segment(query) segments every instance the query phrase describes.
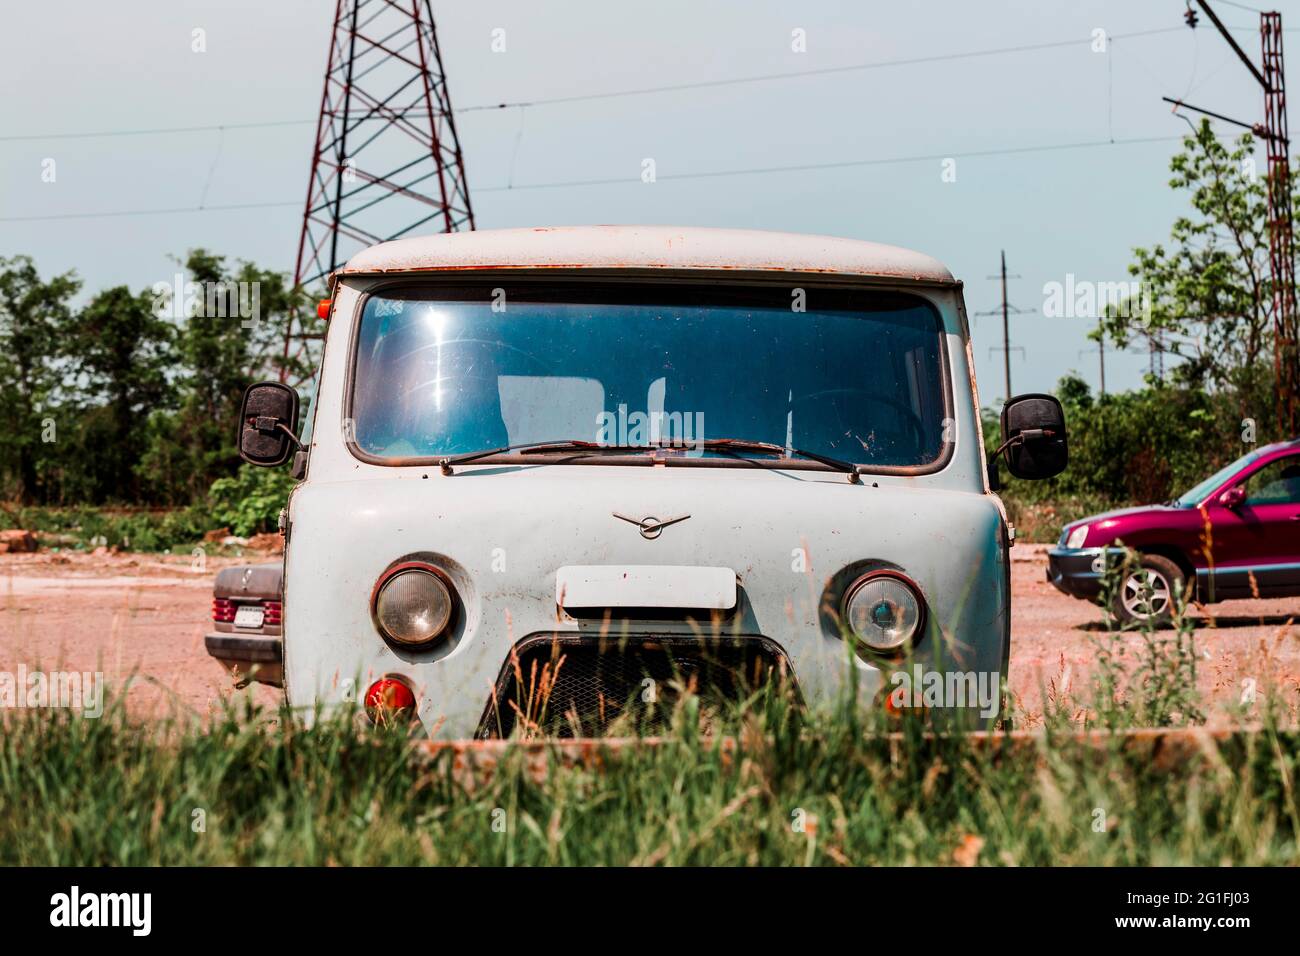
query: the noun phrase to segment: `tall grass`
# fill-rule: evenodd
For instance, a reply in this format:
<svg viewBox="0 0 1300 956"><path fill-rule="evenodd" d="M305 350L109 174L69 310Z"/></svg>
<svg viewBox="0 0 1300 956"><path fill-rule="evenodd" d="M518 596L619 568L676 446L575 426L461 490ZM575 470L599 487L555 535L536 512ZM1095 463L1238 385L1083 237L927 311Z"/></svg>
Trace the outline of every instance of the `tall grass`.
<svg viewBox="0 0 1300 956"><path fill-rule="evenodd" d="M49 865L264 864L710 864L714 865L989 864L1294 864L1299 862L1294 785L1300 759L1300 736L1267 725L1260 733L1211 743L1171 768L1115 735L1096 747L1050 726L1034 746L1009 747L1009 739L924 734L918 723L904 723L892 737L859 725L845 713L799 714L775 699L744 707L731 738L700 735L687 698L666 741L658 746L626 748L587 765L565 766L554 751L513 748L489 772L469 773L450 751L430 756L409 735L391 727L366 728L346 713L307 727L290 714L233 708L206 726L185 719L146 726L129 720L120 704L95 721L51 711L12 712L0 748L0 863Z"/></svg>
<svg viewBox="0 0 1300 956"><path fill-rule="evenodd" d="M941 865L1300 864L1300 732L1280 725L1289 703L1274 696L1239 716L1252 730L1223 738L1206 734L1188 749L1136 746L1125 731L1154 724L1188 727L1204 722L1196 692L1194 632L1180 609L1170 629L1146 629L1136 667L1109 653L1114 634L1099 636L1093 680L1077 699L1053 697L1035 737L938 731L913 713L895 717L856 705L851 691L834 707L803 711L770 684L721 712L689 692L676 697L660 744L614 749L575 763L552 744L511 744L492 765L467 766L465 753L428 750L408 725L394 719L373 727L355 710L307 722L294 713L233 704L213 720L180 713L148 725L129 719L120 696L98 720L49 709L0 711L0 864L71 865L237 864L652 865Z"/></svg>

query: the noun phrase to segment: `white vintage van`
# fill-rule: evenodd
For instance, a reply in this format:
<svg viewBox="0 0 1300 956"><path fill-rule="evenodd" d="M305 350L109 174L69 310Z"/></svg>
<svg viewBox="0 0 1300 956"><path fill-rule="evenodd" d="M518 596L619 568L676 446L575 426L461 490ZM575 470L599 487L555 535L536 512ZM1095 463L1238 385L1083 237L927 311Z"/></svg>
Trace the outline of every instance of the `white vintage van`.
<svg viewBox="0 0 1300 956"><path fill-rule="evenodd" d="M846 686L856 686L863 707L963 708L983 724L996 715L1009 652L1009 530L984 451L961 284L939 262L921 254L862 241L756 231L604 226L479 231L386 242L361 252L335 275L309 443L299 445L297 395L279 383L254 384L245 395L240 454L257 465L293 464L300 479L286 511L283 670L289 704L310 709L360 699L375 716L408 715L437 736L595 735L644 724L683 688L734 698L775 675L808 706L829 701ZM1003 409L1004 457L1018 478L1050 477L1066 464L1061 406L1048 396L1021 396Z"/></svg>

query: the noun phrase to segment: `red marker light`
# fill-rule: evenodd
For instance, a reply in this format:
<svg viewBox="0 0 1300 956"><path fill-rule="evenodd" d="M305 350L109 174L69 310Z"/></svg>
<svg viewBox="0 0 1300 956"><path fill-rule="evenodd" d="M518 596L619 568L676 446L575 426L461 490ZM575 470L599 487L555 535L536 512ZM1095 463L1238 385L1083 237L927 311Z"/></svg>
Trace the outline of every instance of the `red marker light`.
<svg viewBox="0 0 1300 956"><path fill-rule="evenodd" d="M371 685L366 694L364 702L367 713L375 723L383 723L398 717L409 719L414 716L416 708L416 700L413 692L407 684L397 678L382 678Z"/></svg>
<svg viewBox="0 0 1300 956"><path fill-rule="evenodd" d="M332 299L323 299L318 302L317 309L317 314L318 318L328 321L332 305Z"/></svg>

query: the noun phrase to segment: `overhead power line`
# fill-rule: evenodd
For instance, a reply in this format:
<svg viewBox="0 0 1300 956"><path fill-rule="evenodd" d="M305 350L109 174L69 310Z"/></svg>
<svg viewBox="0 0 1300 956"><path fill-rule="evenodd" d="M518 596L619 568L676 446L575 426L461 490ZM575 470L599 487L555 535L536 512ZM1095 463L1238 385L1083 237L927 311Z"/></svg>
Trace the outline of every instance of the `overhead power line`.
<svg viewBox="0 0 1300 956"><path fill-rule="evenodd" d="M1135 138L1116 140L1097 140L1069 143L1016 147L1004 147L982 150L959 152L945 152L899 157L888 157L720 170L676 173L659 173L656 181L711 178L725 176L753 175L821 170L941 160L951 158L974 158L1086 148L1114 145L1131 145L1183 139L1180 135ZM609 185L638 181L624 176L613 178L563 181L508 186L480 187L474 192L498 192L515 190Z"/></svg>
<svg viewBox="0 0 1300 956"><path fill-rule="evenodd" d="M454 114L557 105L606 99L656 94L830 75L867 70L930 64L938 62L1014 54L1079 45L1092 41L1089 37L943 54L875 61L856 64L710 80L528 100L475 105L452 109ZM269 121L110 130L1 135L0 142L85 138L97 138L181 134L222 130L256 129L316 123L316 119L289 119ZM1183 31L1179 26L1107 35L1110 40L1131 39Z"/></svg>
<svg viewBox="0 0 1300 956"><path fill-rule="evenodd" d="M1218 0L1220 5L1227 6L1259 14L1264 12L1263 9L1246 5L1232 0Z"/></svg>
<svg viewBox="0 0 1300 956"><path fill-rule="evenodd" d="M0 217L0 222L18 222L102 218L179 214L203 212L268 208L286 206L301 206L301 201L272 201L229 204L213 204L202 206L123 210L95 212L69 213L29 216Z"/></svg>
<svg viewBox="0 0 1300 956"><path fill-rule="evenodd" d="M790 71L716 80L663 85L618 91L584 94L514 103L487 104L463 108L467 112L581 102L618 97L643 95L826 75L875 69L927 64L939 62L1036 51L1085 44L1092 41L1090 37L988 49L913 57L796 71ZM1123 34L1109 35L1109 39L1124 39L1181 31L1177 26Z"/></svg>
<svg viewBox="0 0 1300 956"><path fill-rule="evenodd" d="M1184 137L1167 135L1113 140L1107 139L1066 143L1016 147L1007 147L960 152L943 152L909 156L868 158L821 163L813 163L660 174L656 181L700 179L730 176L760 175L942 160L950 158L976 158L1111 146L1137 145L1178 140ZM0 222L16 222L116 217L140 215L160 215L276 207L301 204L294 201L271 201L258 203L219 204L202 206L0 217ZM638 175L616 177L478 187L474 193L515 191L554 188L575 188L622 184L642 184Z"/></svg>
<svg viewBox="0 0 1300 956"><path fill-rule="evenodd" d="M179 134L201 132L239 130L314 124L316 119L299 119L241 123L216 124L185 126L55 133L0 136L0 141L7 142L83 138L101 138Z"/></svg>

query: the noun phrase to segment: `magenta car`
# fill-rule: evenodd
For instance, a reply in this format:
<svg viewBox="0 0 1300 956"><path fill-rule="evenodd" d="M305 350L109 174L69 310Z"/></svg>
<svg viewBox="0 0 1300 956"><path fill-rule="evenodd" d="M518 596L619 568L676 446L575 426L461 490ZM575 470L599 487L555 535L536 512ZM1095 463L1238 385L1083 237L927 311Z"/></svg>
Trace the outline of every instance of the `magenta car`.
<svg viewBox="0 0 1300 956"><path fill-rule="evenodd" d="M1110 608L1122 623L1167 621L1179 594L1207 603L1237 598L1300 595L1300 443L1299 439L1263 447L1233 462L1176 499L1161 504L1115 510L1066 525L1057 546L1049 551L1048 579L1063 593L1101 603L1104 568L1131 549L1139 558L1111 595Z"/></svg>

